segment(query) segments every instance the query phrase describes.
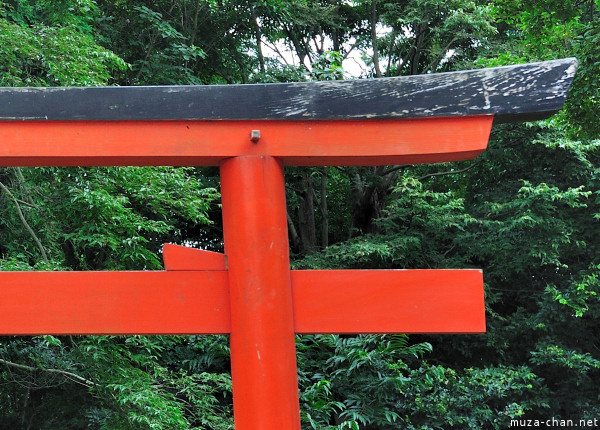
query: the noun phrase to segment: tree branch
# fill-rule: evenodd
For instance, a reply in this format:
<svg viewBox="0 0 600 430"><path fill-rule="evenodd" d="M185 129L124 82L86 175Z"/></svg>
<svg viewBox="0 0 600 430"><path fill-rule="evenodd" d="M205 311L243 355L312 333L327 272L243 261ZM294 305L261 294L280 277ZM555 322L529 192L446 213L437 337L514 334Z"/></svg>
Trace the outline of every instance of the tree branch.
<svg viewBox="0 0 600 430"><path fill-rule="evenodd" d="M262 44L274 52L279 55L279 59L283 64L287 65L291 65L290 64L278 47L274 44L272 44L265 40L262 40Z"/></svg>
<svg viewBox="0 0 600 430"><path fill-rule="evenodd" d="M63 370L59 369L53 369L37 368L29 366L8 361L0 358L0 364L24 370L31 372L41 371L51 373L59 374L64 376L68 379L76 383L86 386L96 386L96 383L85 378L81 376L68 371Z"/></svg>
<svg viewBox="0 0 600 430"><path fill-rule="evenodd" d="M483 158L472 163L467 167L463 169L454 171L450 171L433 173L422 176L416 179L419 181L432 177L436 177L450 175L463 173L471 169L482 162Z"/></svg>
<svg viewBox="0 0 600 430"><path fill-rule="evenodd" d="M18 215L22 223L36 244L42 256L43 261L47 264L49 264L48 258L44 248L41 242L38 238L33 230L27 222L20 206L19 202L9 189L0 181L0 188L12 199L17 210Z"/></svg>
<svg viewBox="0 0 600 430"><path fill-rule="evenodd" d="M382 172L381 176L385 176L392 173L396 172L396 171L404 169L412 165L408 164L405 164L407 165L397 165L388 169L383 172Z"/></svg>
<svg viewBox="0 0 600 430"><path fill-rule="evenodd" d="M451 47L457 39L456 37L455 37L451 39L451 40L441 52L427 67L423 72L424 73L429 72L427 71L435 72L435 71L445 57L447 53L450 49Z"/></svg>
<svg viewBox="0 0 600 430"><path fill-rule="evenodd" d="M39 209L39 207L33 204L20 199L17 199L17 203L18 202L23 205L29 207L37 209Z"/></svg>

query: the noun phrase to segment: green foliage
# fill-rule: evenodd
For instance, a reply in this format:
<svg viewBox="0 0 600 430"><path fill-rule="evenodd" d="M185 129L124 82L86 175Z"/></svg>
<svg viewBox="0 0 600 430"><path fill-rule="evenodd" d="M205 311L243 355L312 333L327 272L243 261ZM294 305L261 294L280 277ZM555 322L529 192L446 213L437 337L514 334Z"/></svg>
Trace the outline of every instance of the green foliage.
<svg viewBox="0 0 600 430"><path fill-rule="evenodd" d="M31 339L30 343L19 339L4 340L0 349L1 360L22 361L21 367L4 367L0 375L4 380L13 381L12 400L0 398L0 411L4 423L21 420L17 412L24 407L21 413L33 428L50 428L65 429L82 428L115 429L203 429L228 430L233 428L231 409L231 379L228 373L213 370L192 372L166 362L170 351L187 345L186 338L168 337L102 337L60 338L45 336ZM27 387L24 395L18 387Z"/></svg>
<svg viewBox="0 0 600 430"><path fill-rule="evenodd" d="M512 368L503 366L486 367L482 369L470 368L458 371L443 366L420 362L422 356L432 351L432 346L427 343L410 345L406 336L370 336L343 338L336 336L302 336L298 345L299 353L302 412L304 427L314 429L379 428L433 429L453 427L476 429L483 428L504 429L512 419L521 416L530 411L548 407L545 390L540 379L526 366Z"/></svg>
<svg viewBox="0 0 600 430"><path fill-rule="evenodd" d="M75 270L106 269L158 269L162 266L157 253L164 242L181 242L194 239L186 237L183 225L205 225L210 223L207 215L212 203L219 195L215 189L204 187L194 169L156 168L127 168L49 168L14 170L6 176L18 187L23 201L39 195L34 205L25 207L26 212L38 234L44 234L43 240L50 255L68 267ZM21 222L15 214L14 208L6 207L6 216L0 219L0 226L6 226L0 232L5 241L5 252L10 255L23 255L32 265L36 264L36 251L28 249L31 239L22 229ZM35 187L29 187L27 183L35 183Z"/></svg>
<svg viewBox="0 0 600 430"><path fill-rule="evenodd" d="M544 406L544 393L539 380L528 367L508 368L503 366L480 369L467 368L461 373L438 366L424 365L421 369L411 372L411 384L407 387L406 397L414 396L414 405L405 411L407 424L406 428L415 429L430 429L454 427L469 429L477 429L481 428L500 429L507 428L511 419L518 417L537 407Z"/></svg>
<svg viewBox="0 0 600 430"><path fill-rule="evenodd" d="M95 5L91 2L64 2L59 6L54 2L31 3L24 1L18 1L13 4L9 3L0 9L0 86L45 86L72 85L94 86L107 84L115 72L126 69L126 63L112 52L101 46L93 39L91 23L96 12Z"/></svg>
<svg viewBox="0 0 600 430"><path fill-rule="evenodd" d="M436 1L428 0L420 0L409 2L384 2L380 7L383 24L390 27L391 31L381 39L381 48L388 58L389 69L387 75L400 75L447 71L472 58L476 46L494 34L496 30L490 21L489 5L469 0Z"/></svg>
<svg viewBox="0 0 600 430"><path fill-rule="evenodd" d="M188 43L188 39L173 27L171 23L163 18L162 14L153 10L146 6L133 6L133 10L137 15L138 22L134 22L133 25L143 29L141 37L132 41L132 45L148 51L144 58L133 63L133 68L137 73L136 78L143 82L161 84L177 84L183 82L189 84L199 83L189 65L202 59L206 56L205 52L197 46Z"/></svg>
<svg viewBox="0 0 600 430"><path fill-rule="evenodd" d="M92 388L92 393L103 400L104 414L99 414L95 411L97 420L102 416L99 428L172 429L207 428L223 430L232 428L231 411L223 401L231 392L230 375L204 372L190 373L180 368L161 365L162 357L165 351L182 344L184 340L180 338L144 337L135 336L126 338L90 337L81 339L76 352L86 364L87 371L103 377Z"/></svg>
<svg viewBox="0 0 600 430"><path fill-rule="evenodd" d="M590 272L584 274L583 278L571 283L566 291L561 291L553 286L547 286L546 293L551 296L553 300L559 304L561 309L557 309L557 311L568 312L574 312L575 317L583 317L598 318L600 310L600 283L599 279L600 269L600 265L590 267Z"/></svg>
<svg viewBox="0 0 600 430"><path fill-rule="evenodd" d="M452 250L459 245L460 237L456 234L465 231L474 220L465 212L463 198L458 197L452 192L438 192L425 188L418 177L405 175L396 187L386 211L386 216L378 221L384 233L362 236L329 247L321 255L309 256L300 262L296 262L296 267L309 268L325 267L332 268L419 268L438 267L443 264L448 266L469 264L462 259L451 263Z"/></svg>
<svg viewBox="0 0 600 430"><path fill-rule="evenodd" d="M222 2L181 0L176 2L158 1L142 5L135 1L121 1L117 2L100 0L98 4L102 14L98 24L104 44L133 66L121 76L119 82L126 85L204 84L246 82L251 72L253 62L246 53L251 32L246 24L250 11L248 5L229 1Z"/></svg>
<svg viewBox="0 0 600 430"><path fill-rule="evenodd" d="M573 134L578 138L597 139L600 135L600 126L597 119L600 115L600 97L599 93L600 83L600 54L596 48L600 43L600 23L595 19L582 28L575 40L574 54L578 57L579 67L571 95L567 103L566 115L572 127ZM596 7L600 10L600 5Z"/></svg>
<svg viewBox="0 0 600 430"><path fill-rule="evenodd" d="M313 65L313 69L312 74L315 80L344 80L344 72L342 64L343 56L338 51L327 51L320 55L317 61Z"/></svg>
<svg viewBox="0 0 600 430"><path fill-rule="evenodd" d="M389 336L362 335L350 337L336 335L326 336L301 336L298 342L298 360L300 368L299 379L301 387L301 397L302 417L308 429L329 429L362 428L366 425L385 426L401 422L398 407L398 396L408 379L404 374L409 368L405 361L415 361L431 350L431 345L425 343L410 345L407 337L402 335Z"/></svg>
<svg viewBox="0 0 600 430"><path fill-rule="evenodd" d="M597 1L589 0L579 2L547 0L526 1L518 0L499 0L491 5L492 16L502 31L503 39L492 42L493 47L481 62L488 65L497 64L505 64L565 57L576 57L579 61L578 71L564 111L559 117L567 119L562 123L576 139L597 139L600 135L600 130L597 119L600 115L599 89L600 85L600 56L597 47L600 42L600 29L598 18L600 11L600 6Z"/></svg>

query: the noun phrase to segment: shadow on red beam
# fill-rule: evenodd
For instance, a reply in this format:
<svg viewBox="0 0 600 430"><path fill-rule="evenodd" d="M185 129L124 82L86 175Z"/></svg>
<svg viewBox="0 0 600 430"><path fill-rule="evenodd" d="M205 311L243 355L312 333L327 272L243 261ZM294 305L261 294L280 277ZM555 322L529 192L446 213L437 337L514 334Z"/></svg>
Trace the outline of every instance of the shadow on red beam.
<svg viewBox="0 0 600 430"><path fill-rule="evenodd" d="M0 335L75 334L225 334L230 332L228 271L205 271L121 272L0 272ZM477 270L341 270L337 271L292 271L295 332L300 333L480 333L485 331L485 322L482 272Z"/></svg>

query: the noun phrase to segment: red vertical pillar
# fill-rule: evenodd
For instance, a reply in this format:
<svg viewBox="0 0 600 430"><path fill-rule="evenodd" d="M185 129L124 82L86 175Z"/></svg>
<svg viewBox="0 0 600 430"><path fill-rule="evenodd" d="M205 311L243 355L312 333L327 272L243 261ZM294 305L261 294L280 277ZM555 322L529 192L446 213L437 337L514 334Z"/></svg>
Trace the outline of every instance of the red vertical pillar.
<svg viewBox="0 0 600 430"><path fill-rule="evenodd" d="M220 166L225 250L228 260L228 267L231 305L231 361L233 382L234 418L236 430L300 430L300 424L295 339L293 320L286 210L283 167L277 159L267 156L240 156L223 161Z"/></svg>

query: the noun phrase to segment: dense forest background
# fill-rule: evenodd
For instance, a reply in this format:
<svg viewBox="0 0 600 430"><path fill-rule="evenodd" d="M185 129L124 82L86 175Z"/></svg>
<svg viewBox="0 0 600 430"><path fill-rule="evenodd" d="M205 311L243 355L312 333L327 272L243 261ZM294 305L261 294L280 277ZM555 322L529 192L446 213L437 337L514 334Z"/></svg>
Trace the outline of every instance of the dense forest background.
<svg viewBox="0 0 600 430"><path fill-rule="evenodd" d="M487 310L487 334L474 336L302 336L297 339L302 421L305 429L502 429L514 418L600 419L600 4L600 0L164 0L149 2L124 0L0 0L0 86L222 84L368 78L450 71L575 56L580 66L564 111L544 122L494 126L489 150L474 161L450 164L364 168L291 168L286 171L290 244L295 268L480 268L484 270ZM157 337L38 337L0 337L0 429L233 429L227 337L221 336ZM217 168L161 168L0 168L0 270L100 270L161 268L160 246L166 241L218 251L222 246Z"/></svg>

